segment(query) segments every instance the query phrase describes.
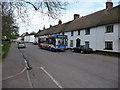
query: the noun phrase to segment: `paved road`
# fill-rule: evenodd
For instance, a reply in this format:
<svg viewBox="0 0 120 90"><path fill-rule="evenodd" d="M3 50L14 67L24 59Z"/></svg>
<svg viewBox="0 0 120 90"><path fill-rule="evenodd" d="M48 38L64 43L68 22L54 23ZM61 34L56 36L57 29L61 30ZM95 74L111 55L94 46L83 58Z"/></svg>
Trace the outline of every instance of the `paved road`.
<svg viewBox="0 0 120 90"><path fill-rule="evenodd" d="M34 88L117 88L118 86L118 58L106 56L91 54L84 54L74 53L70 51L60 52L53 52L41 49L36 46L31 44L27 44L27 48L25 49L21 49L21 51L25 56L28 60L33 69L26 72L28 73L23 75L24 78L26 74L28 78L29 77L26 81L28 84L24 84L24 85L28 85L29 83L29 87ZM4 87L7 87L7 84L6 84L5 83ZM9 82L9 80L8 79L7 83Z"/></svg>
<svg viewBox="0 0 120 90"><path fill-rule="evenodd" d="M11 47L7 56L3 62L2 63L2 77L3 81L2 82L2 88L29 88L29 85L27 77L26 72L24 72L19 75L16 74L19 74L24 69L25 65L23 58L21 54L17 48L16 44L14 42L13 44L12 42ZM11 77L12 75L12 79Z"/></svg>

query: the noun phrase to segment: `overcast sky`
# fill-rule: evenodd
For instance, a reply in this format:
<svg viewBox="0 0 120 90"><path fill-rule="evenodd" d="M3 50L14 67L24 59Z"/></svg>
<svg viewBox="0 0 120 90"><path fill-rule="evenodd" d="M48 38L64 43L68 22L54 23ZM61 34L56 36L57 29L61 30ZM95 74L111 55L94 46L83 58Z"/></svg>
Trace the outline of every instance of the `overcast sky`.
<svg viewBox="0 0 120 90"><path fill-rule="evenodd" d="M105 4L107 0L89 0L91 1L85 0L76 0L74 1L69 1L69 5L67 6L67 10L66 10L63 12L62 13L61 17L58 17L60 18L56 20L50 19L44 15L39 12L35 11L33 10L35 9L29 8L28 9L28 13L30 21L29 20L29 25L27 25L23 23L19 20L17 20L18 24L20 29L19 30L20 35L26 32L30 32L29 33L33 31L36 32L38 32L39 28L40 29L42 30L45 25L45 28L49 28L50 24L53 26L58 24L58 20L60 19L62 20L62 24L63 23L73 20L73 15L76 14L80 14L80 17L85 16L87 15L103 9L105 9L106 5L107 4ZM120 0L112 0L113 2L113 6L114 6L118 5L118 1Z"/></svg>

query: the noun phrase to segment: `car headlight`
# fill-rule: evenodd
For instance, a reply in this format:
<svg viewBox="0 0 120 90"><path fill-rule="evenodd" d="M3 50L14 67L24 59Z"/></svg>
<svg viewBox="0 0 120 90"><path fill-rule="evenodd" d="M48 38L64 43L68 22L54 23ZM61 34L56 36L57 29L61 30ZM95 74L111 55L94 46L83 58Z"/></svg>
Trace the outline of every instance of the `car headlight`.
<svg viewBox="0 0 120 90"><path fill-rule="evenodd" d="M68 48L68 46L65 47Z"/></svg>
<svg viewBox="0 0 120 90"><path fill-rule="evenodd" d="M58 48L58 46L55 47Z"/></svg>

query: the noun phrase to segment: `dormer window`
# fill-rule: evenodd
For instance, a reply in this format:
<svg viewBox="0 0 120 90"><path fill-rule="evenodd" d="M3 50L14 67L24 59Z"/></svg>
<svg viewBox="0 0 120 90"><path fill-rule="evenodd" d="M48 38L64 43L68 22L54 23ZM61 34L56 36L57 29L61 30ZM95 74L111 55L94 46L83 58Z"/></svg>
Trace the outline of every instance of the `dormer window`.
<svg viewBox="0 0 120 90"><path fill-rule="evenodd" d="M90 33L90 29L88 28L89 29L85 29L85 35L89 35Z"/></svg>
<svg viewBox="0 0 120 90"><path fill-rule="evenodd" d="M113 31L113 25L110 25L106 26L106 33L112 33Z"/></svg>
<svg viewBox="0 0 120 90"><path fill-rule="evenodd" d="M80 35L80 30L78 30L78 35Z"/></svg>
<svg viewBox="0 0 120 90"><path fill-rule="evenodd" d="M71 36L73 36L74 32L72 30L71 32Z"/></svg>

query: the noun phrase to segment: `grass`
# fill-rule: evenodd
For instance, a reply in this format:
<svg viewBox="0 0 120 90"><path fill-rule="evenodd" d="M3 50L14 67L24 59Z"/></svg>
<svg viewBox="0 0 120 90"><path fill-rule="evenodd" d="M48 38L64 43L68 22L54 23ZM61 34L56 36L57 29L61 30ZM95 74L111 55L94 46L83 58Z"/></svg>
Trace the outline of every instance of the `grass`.
<svg viewBox="0 0 120 90"><path fill-rule="evenodd" d="M11 43L9 42L3 42L2 49L2 59L4 59L8 53L9 49L11 45Z"/></svg>
<svg viewBox="0 0 120 90"><path fill-rule="evenodd" d="M0 43L0 61L2 61L2 45Z"/></svg>

